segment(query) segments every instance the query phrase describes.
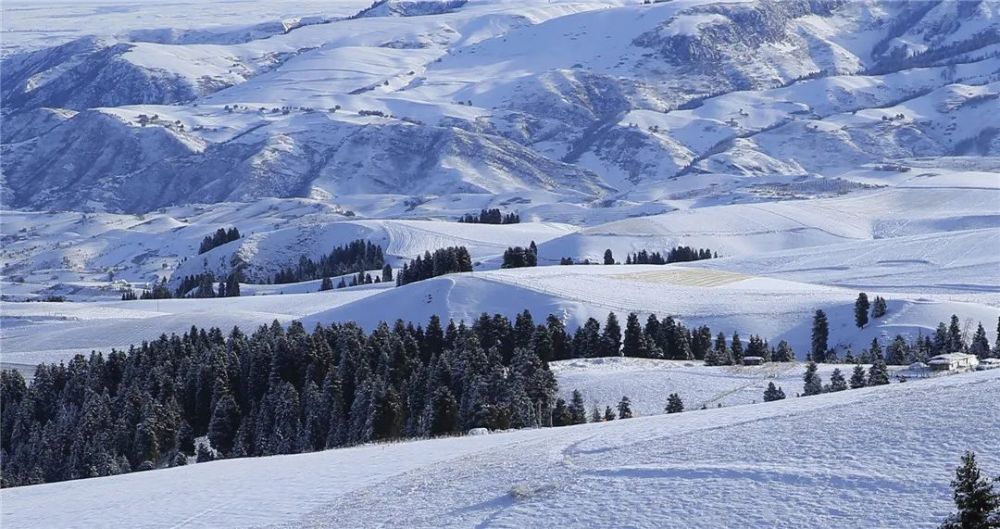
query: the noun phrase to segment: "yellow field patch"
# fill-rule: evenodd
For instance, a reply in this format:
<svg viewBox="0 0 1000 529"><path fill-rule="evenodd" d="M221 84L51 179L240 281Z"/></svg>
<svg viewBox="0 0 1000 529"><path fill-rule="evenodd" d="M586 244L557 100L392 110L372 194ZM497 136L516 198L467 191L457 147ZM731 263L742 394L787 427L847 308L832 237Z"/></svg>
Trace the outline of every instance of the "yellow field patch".
<svg viewBox="0 0 1000 529"><path fill-rule="evenodd" d="M733 272L716 270L700 269L671 268L663 270L648 271L615 275L614 278L652 283L666 283L686 286L715 287L740 281L752 277L747 275Z"/></svg>

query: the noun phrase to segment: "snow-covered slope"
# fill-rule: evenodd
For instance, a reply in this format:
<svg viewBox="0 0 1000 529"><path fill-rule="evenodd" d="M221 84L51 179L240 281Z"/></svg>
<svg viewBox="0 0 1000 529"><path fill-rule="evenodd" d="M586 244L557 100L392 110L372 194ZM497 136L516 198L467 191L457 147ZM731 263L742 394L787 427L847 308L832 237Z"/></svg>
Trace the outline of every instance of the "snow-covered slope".
<svg viewBox="0 0 1000 529"><path fill-rule="evenodd" d="M495 527L661 527L718 528L739 520L742 527L870 528L884 527L935 528L952 509L949 481L964 450L976 450L980 465L992 474L1000 465L996 410L1000 396L1000 377L995 370L754 405L729 407L553 429L538 429L482 436L363 446L299 455L230 460L124 475L2 490L5 523L18 527L85 527L106 526L155 527Z"/></svg>

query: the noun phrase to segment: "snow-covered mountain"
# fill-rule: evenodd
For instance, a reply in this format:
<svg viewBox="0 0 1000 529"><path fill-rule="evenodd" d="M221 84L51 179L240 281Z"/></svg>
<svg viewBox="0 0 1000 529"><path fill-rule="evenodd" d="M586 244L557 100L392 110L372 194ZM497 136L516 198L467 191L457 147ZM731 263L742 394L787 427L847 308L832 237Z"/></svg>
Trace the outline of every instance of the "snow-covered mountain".
<svg viewBox="0 0 1000 529"><path fill-rule="evenodd" d="M3 200L8 207L145 213L169 205L285 197L335 198L387 193L421 198L467 193L493 197L507 193L547 192L531 201L605 205L609 199L637 202L663 201L678 191L706 190L719 176L835 176L869 163L900 163L917 156L997 155L1000 84L1000 6L991 1L780 1L722 2L685 0L649 5L623 1L502 1L386 0L365 8L343 1L324 14L307 5L297 16L201 28L135 28L116 35L106 28L52 47L23 46L3 57Z"/></svg>

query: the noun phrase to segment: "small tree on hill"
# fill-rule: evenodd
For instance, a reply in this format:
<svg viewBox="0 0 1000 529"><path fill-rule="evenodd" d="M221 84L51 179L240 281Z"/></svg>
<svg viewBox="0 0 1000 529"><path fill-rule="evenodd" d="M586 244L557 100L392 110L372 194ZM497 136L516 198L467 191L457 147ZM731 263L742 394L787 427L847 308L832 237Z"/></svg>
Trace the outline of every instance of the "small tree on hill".
<svg viewBox="0 0 1000 529"><path fill-rule="evenodd" d="M677 413L683 412L684 408L683 402L677 393L673 393L669 395L667 404L665 410L668 414Z"/></svg>
<svg viewBox="0 0 1000 529"><path fill-rule="evenodd" d="M618 416L622 419L628 419L633 417L630 400L627 396L623 396L618 405Z"/></svg>
<svg viewBox="0 0 1000 529"><path fill-rule="evenodd" d="M615 262L612 251L610 249L606 249L604 253L604 255L603 260L605 265L611 265L615 264Z"/></svg>
<svg viewBox="0 0 1000 529"><path fill-rule="evenodd" d="M804 389L803 394L806 396L816 395L822 393L823 387L821 378L817 373L817 364L812 360L807 366L807 368L803 378L804 382Z"/></svg>
<svg viewBox="0 0 1000 529"><path fill-rule="evenodd" d="M848 384L839 368L837 368L832 372L830 379L829 391L834 392L842 391L848 389Z"/></svg>
<svg viewBox="0 0 1000 529"><path fill-rule="evenodd" d="M768 402L785 399L785 395L783 391L780 387L776 387L773 382L769 382L767 389L764 392L763 401Z"/></svg>
<svg viewBox="0 0 1000 529"><path fill-rule="evenodd" d="M616 415L612 408L610 406L606 406L606 408L604 414L604 421L612 421L616 419Z"/></svg>

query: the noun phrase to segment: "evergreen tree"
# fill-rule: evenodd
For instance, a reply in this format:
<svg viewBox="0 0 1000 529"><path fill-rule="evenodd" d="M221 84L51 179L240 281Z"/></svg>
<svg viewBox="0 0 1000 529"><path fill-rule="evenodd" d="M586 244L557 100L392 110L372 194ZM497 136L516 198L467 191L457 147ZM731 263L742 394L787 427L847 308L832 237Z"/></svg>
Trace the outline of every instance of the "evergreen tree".
<svg viewBox="0 0 1000 529"><path fill-rule="evenodd" d="M824 361L826 352L828 349L829 327L826 315L823 310L817 310L814 315L812 329L812 344L810 354L810 359L815 362L820 363Z"/></svg>
<svg viewBox="0 0 1000 529"><path fill-rule="evenodd" d="M969 348L969 352L976 355L980 359L988 358L991 354L990 347L986 333L982 323L979 323L971 344Z"/></svg>
<svg viewBox="0 0 1000 529"><path fill-rule="evenodd" d="M962 459L962 464L956 469L956 477L951 483L953 491L953 498L957 508L957 512L949 516L945 522L941 525L941 529L991 529L1000 528L1000 493L997 493L989 479L981 475L973 452L966 452ZM993 481L1000 481L999 477Z"/></svg>
<svg viewBox="0 0 1000 529"><path fill-rule="evenodd" d="M669 395L667 404L665 409L666 413L670 414L675 413L679 413L683 411L684 407L683 403L681 399L677 393L673 393Z"/></svg>
<svg viewBox="0 0 1000 529"><path fill-rule="evenodd" d="M803 395L806 396L816 395L822 393L823 387L821 378L817 373L817 366L815 361L810 361L807 365L806 371L803 378L804 382L804 386Z"/></svg>
<svg viewBox="0 0 1000 529"><path fill-rule="evenodd" d="M618 405L618 417L622 419L628 419L633 417L630 401L627 396L623 396Z"/></svg>
<svg viewBox="0 0 1000 529"><path fill-rule="evenodd" d="M790 362L795 360L795 356L794 352L786 340L780 341L773 357L773 360L777 362Z"/></svg>
<svg viewBox="0 0 1000 529"><path fill-rule="evenodd" d="M225 455L231 453L240 419L239 410L234 398L227 392L218 398L213 411L211 421L208 428L208 437L214 449Z"/></svg>
<svg viewBox="0 0 1000 529"><path fill-rule="evenodd" d="M731 346L730 350L733 364L738 365L742 365L744 355L742 342L738 333L734 331L732 338Z"/></svg>
<svg viewBox="0 0 1000 529"><path fill-rule="evenodd" d="M606 249L604 253L603 261L605 265L611 265L615 264L615 262L612 251L610 249Z"/></svg>
<svg viewBox="0 0 1000 529"><path fill-rule="evenodd" d="M568 407L568 411L570 416L570 424L582 424L586 423L586 411L582 395L578 390L574 390L572 396L571 401Z"/></svg>
<svg viewBox="0 0 1000 529"><path fill-rule="evenodd" d="M855 303L855 323L858 328L863 328L868 324L870 304L866 293L860 292Z"/></svg>
<svg viewBox="0 0 1000 529"><path fill-rule="evenodd" d="M564 399L558 397L552 412L552 425L558 427L573 424L571 414Z"/></svg>
<svg viewBox="0 0 1000 529"><path fill-rule="evenodd" d="M391 282L394 280L393 275L393 270L391 266L387 263L382 267L381 278L381 282Z"/></svg>
<svg viewBox="0 0 1000 529"><path fill-rule="evenodd" d="M320 291L332 290L334 286L331 278L325 276L321 282Z"/></svg>
<svg viewBox="0 0 1000 529"><path fill-rule="evenodd" d="M601 422L604 420L602 415L598 407L594 405L591 412L590 421L591 423Z"/></svg>
<svg viewBox="0 0 1000 529"><path fill-rule="evenodd" d="M623 342L622 355L626 357L648 357L648 349L645 345L643 330L635 313L629 313L627 319Z"/></svg>
<svg viewBox="0 0 1000 529"><path fill-rule="evenodd" d="M606 321L601 339L601 351L600 355L609 357L616 356L621 356L621 328L615 313L610 312Z"/></svg>
<svg viewBox="0 0 1000 529"><path fill-rule="evenodd" d="M948 352L961 352L965 350L965 344L963 339L958 317L954 313L951 317L950 323L948 327Z"/></svg>
<svg viewBox="0 0 1000 529"><path fill-rule="evenodd" d="M769 382L768 386L764 392L763 398L764 402L768 402L785 399L785 395L783 391L780 387L776 387L773 382Z"/></svg>
<svg viewBox="0 0 1000 529"><path fill-rule="evenodd" d="M880 318L884 316L887 312L887 307L885 299L880 296L876 296L872 309L872 318Z"/></svg>
<svg viewBox="0 0 1000 529"><path fill-rule="evenodd" d="M848 384L839 368L836 368L832 373L830 379L829 391L834 392L842 391L848 389Z"/></svg>
<svg viewBox="0 0 1000 529"><path fill-rule="evenodd" d="M606 406L606 408L604 414L604 421L612 421L616 419L616 414L610 406Z"/></svg>
<svg viewBox="0 0 1000 529"><path fill-rule="evenodd" d="M866 377L864 368L860 364L856 364L854 368L849 383L851 389L856 389L861 388L866 386Z"/></svg>
<svg viewBox="0 0 1000 529"><path fill-rule="evenodd" d="M889 384L888 369L884 357L877 341L878 340L874 338L871 350L872 360L872 364L869 369L866 385L871 386Z"/></svg>

